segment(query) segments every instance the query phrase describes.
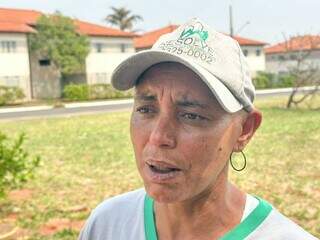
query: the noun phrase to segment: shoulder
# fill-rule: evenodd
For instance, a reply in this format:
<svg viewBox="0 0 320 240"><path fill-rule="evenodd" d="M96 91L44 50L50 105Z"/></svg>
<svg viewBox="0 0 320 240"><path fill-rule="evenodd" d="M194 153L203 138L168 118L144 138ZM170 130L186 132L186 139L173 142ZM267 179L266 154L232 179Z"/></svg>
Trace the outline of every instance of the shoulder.
<svg viewBox="0 0 320 240"><path fill-rule="evenodd" d="M119 213L116 215L121 215L124 209L126 214L126 215L132 211L136 212L137 206L138 205L142 203L143 203L145 195L145 190L141 188L137 190L129 192L119 195L113 197L105 200L101 203L93 210L91 215L96 218L104 216L104 218L107 214L114 213Z"/></svg>
<svg viewBox="0 0 320 240"><path fill-rule="evenodd" d="M143 225L143 212L145 193L145 189L140 189L126 193L107 199L98 205L91 213L85 225L80 234L79 240L96 239L94 240L103 239L121 239L125 239L125 236L122 238L118 235L125 235L130 233L125 229L129 229L132 231L136 231L141 232Z"/></svg>
<svg viewBox="0 0 320 240"><path fill-rule="evenodd" d="M258 228L253 235L258 234L260 238L248 238L251 239L265 239L286 240L288 239L293 240L302 240L300 239L309 240L317 240L317 239L297 224L279 212L277 209L273 208L269 215L265 220Z"/></svg>

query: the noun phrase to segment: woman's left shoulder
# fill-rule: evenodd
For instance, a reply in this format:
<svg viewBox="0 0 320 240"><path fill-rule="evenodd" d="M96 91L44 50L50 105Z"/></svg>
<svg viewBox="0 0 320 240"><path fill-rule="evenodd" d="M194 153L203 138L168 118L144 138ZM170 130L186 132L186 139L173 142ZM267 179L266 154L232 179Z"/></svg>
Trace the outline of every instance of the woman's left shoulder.
<svg viewBox="0 0 320 240"><path fill-rule="evenodd" d="M283 240L302 240L300 239L307 240L317 240L317 238L313 236L297 224L281 213L277 210L278 209L273 208L269 215L262 224L261 224L256 233L260 233L261 235L266 237L266 239ZM254 238L248 238L251 239L256 239Z"/></svg>

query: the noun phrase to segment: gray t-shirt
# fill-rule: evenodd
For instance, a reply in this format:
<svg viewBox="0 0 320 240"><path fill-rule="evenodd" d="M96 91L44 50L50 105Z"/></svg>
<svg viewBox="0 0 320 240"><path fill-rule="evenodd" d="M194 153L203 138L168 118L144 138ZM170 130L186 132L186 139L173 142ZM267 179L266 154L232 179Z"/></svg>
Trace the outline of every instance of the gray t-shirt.
<svg viewBox="0 0 320 240"><path fill-rule="evenodd" d="M153 212L153 200L147 196L144 189L139 189L106 200L100 204L97 208L93 210L90 216L80 234L79 240L157 240ZM280 213L270 205L264 201L247 194L245 209L240 223L220 240L239 240L243 239L248 240L315 240L317 239Z"/></svg>

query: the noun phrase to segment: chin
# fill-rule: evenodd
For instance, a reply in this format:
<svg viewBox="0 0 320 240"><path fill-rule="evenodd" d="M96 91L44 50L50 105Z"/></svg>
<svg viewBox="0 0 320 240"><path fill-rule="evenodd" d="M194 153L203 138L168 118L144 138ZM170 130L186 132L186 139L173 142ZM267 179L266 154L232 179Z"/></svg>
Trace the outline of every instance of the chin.
<svg viewBox="0 0 320 240"><path fill-rule="evenodd" d="M151 183L145 183L145 188L148 195L156 201L158 202L165 203L171 203L180 201L184 201L182 192L175 188L169 186Z"/></svg>

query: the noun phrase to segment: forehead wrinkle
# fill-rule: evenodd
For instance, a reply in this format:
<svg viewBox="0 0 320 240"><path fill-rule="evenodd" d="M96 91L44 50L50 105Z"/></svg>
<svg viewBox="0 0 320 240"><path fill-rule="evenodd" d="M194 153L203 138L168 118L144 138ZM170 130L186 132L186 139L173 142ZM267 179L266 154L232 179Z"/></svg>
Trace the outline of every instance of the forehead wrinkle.
<svg viewBox="0 0 320 240"><path fill-rule="evenodd" d="M197 75L183 65L174 63L162 63L151 67L144 72L140 77L136 87L139 91L148 92L148 95L157 95L156 101L161 101L166 94L170 97L171 102L178 106L191 107L199 107L203 109L210 109L217 113L217 109L222 108L213 94ZM199 92L195 92L195 83L196 85ZM177 72L181 72L178 75Z"/></svg>
<svg viewBox="0 0 320 240"><path fill-rule="evenodd" d="M153 100L150 98L154 98L154 100L162 101L164 99L165 95L170 95L171 102L172 101L173 101L177 88L173 86L176 82L175 79L170 76L171 75L163 76L168 78L165 79L161 78L161 79L156 77L159 77L153 75L149 77L148 75L144 75L143 77L139 83L136 87L136 99Z"/></svg>

